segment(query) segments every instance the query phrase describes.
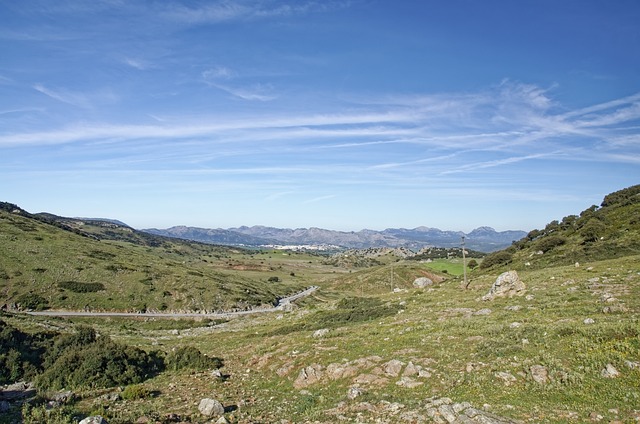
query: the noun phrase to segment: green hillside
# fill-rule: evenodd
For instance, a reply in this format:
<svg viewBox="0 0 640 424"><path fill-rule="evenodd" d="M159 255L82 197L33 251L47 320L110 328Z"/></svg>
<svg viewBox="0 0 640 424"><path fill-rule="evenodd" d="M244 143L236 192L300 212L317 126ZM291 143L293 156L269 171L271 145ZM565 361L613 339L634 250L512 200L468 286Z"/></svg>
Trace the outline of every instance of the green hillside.
<svg viewBox="0 0 640 424"><path fill-rule="evenodd" d="M124 226L54 217L50 215L32 215L13 205L4 203L0 209L0 303L31 309L49 308L134 311L151 310L171 310L206 311L248 307L276 302L277 298L301 289L307 283L303 277L292 278L281 265L279 269L260 265L255 252L146 235ZM243 260L252 261L251 272L239 272L237 265ZM273 275L282 275L274 282Z"/></svg>
<svg viewBox="0 0 640 424"><path fill-rule="evenodd" d="M560 265L570 265L587 261L602 260L640 254L640 185L636 185L613 193L606 196L599 207L595 205L583 211L578 215L569 215L558 221L552 221L543 230L533 230L524 238L516 242L509 248L487 255L480 268L504 268L521 269L530 268L534 269Z"/></svg>

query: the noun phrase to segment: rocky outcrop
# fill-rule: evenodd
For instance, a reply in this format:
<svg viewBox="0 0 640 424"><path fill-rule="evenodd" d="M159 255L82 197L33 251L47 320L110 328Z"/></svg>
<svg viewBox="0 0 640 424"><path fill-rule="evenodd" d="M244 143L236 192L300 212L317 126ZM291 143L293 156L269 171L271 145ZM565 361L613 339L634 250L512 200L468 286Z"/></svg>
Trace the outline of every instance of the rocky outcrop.
<svg viewBox="0 0 640 424"><path fill-rule="evenodd" d="M450 398L433 398L428 400L426 410L426 414L434 423L472 423L495 424L513 424L518 422L505 418L501 417L473 407L468 402L454 403Z"/></svg>
<svg viewBox="0 0 640 424"><path fill-rule="evenodd" d="M480 299L484 301L489 301L494 299L497 297L507 297L520 296L524 294L526 290L526 286L520 279L516 271L513 270L505 272L499 276L497 278L491 287L488 293Z"/></svg>

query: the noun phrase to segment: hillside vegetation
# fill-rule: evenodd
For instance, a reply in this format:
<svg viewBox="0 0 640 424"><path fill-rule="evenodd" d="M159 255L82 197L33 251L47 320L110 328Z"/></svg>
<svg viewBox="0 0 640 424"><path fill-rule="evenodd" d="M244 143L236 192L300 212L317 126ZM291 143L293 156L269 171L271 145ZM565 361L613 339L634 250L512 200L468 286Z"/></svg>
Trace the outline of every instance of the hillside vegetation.
<svg viewBox="0 0 640 424"><path fill-rule="evenodd" d="M599 207L594 205L577 215L569 215L558 221L552 221L542 230L534 230L508 248L488 255L482 263L481 268L511 268L515 269L538 268L561 265L568 265L587 261L602 260L640 254L640 185L636 185L613 193L606 196Z"/></svg>
<svg viewBox="0 0 640 424"><path fill-rule="evenodd" d="M303 275L295 278L280 263L277 267L266 265L256 252L171 239L139 233L125 226L98 221L94 222L32 215L13 205L4 203L0 209L0 303L25 309L42 309L47 308L136 311L155 310L211 311L216 310L244 309L253 306L274 304L278 298L299 290L307 283ZM248 260L250 271L238 273L238 267Z"/></svg>
<svg viewBox="0 0 640 424"><path fill-rule="evenodd" d="M319 290L286 311L233 318L225 322L161 321L142 316L132 320L121 318L52 318L0 312L0 377L4 382L22 378L35 380L39 393L22 407L13 402L0 423L25 422L73 423L88 415L102 415L111 424L152 422L161 424L228 422L234 424L433 423L601 422L616 423L640 421L640 255L637 244L639 187L635 186L605 197L601 205L533 232L504 251L478 259L481 265L469 272L468 290L461 285L460 258L437 258L430 262L405 260L389 251L361 253L376 257L369 263L325 263L323 258L289 252L245 252L216 247L218 254L229 256L216 259L206 246L166 242L161 248L87 237L12 212L2 215L0 236L15 243L1 253L11 254L2 288L18 291L16 269L36 278L48 273L34 270L26 248L37 252L41 261L58 258L49 269L64 268L62 246L75 265L78 258L97 269L113 263L147 261L157 269L172 269L172 279L195 277L187 271L197 269L216 290L215 275L242 286L291 288L296 281L320 286ZM55 295L97 296L114 288L107 279L77 278L75 284L57 285L67 277L54 282ZM485 298L501 272L516 269L523 289L512 296ZM203 414L197 407L206 397L220 401L224 420ZM73 390L77 396L63 404L51 407L52 390ZM46 295L32 280L23 279L23 293ZM88 369L105 365L110 381L101 380ZM117 255L103 261L87 254L95 250ZM416 289L412 282L421 276L433 283ZM494 258L502 252L509 256L503 262ZM165 290L174 290L169 279Z"/></svg>

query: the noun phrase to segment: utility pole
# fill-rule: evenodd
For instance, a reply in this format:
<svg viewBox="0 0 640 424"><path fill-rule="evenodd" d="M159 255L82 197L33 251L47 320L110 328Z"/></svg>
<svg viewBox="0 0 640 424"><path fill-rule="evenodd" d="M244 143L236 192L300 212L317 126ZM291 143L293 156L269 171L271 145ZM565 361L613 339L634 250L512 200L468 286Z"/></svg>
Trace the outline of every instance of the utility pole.
<svg viewBox="0 0 640 424"><path fill-rule="evenodd" d="M463 264L463 268L464 284L466 290L468 287L467 277L466 268L466 259L465 240L465 236L462 236L462 248Z"/></svg>

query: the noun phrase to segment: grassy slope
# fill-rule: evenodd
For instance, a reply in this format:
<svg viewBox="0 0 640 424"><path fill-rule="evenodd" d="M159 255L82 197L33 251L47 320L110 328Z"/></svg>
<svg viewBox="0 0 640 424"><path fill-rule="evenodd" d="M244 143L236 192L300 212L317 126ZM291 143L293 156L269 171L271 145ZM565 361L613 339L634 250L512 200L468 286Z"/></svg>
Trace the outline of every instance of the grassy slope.
<svg viewBox="0 0 640 424"><path fill-rule="evenodd" d="M107 402L96 397L101 393L84 393L84 399L73 407L82 411L103 410L112 423L134 422L140 415L155 416L173 412L194 422L206 422L196 411L200 398L213 396L234 410L226 414L232 423L279 422L284 418L296 422L335 423L341 415L345 422L403 422L402 416L426 416L425 399L446 396L457 402L467 401L506 417L535 422L586 422L601 416L604 421L632 422L640 417L640 368L633 365L640 362L640 255L629 255L637 208L636 203L603 207L608 232L594 243L608 240L614 248L611 260L589 260L593 246L585 244L579 227L564 234L568 241L538 257L536 265L524 265L546 234L530 241L515 253L513 263L527 287L526 296L484 302L479 300L505 266L470 273L470 290L461 290L459 277L446 279L425 290L412 289L411 283L416 276L436 274L424 264L406 261L356 271L324 266L315 257L294 257L275 252L252 255L240 254L216 262L216 273L224 266L249 278L277 273L283 278L299 278L320 284L321 290L298 311L239 318L218 326L187 328L183 326L123 325L121 320L81 320L92 324L103 334L147 349L158 348L168 351L177 346L193 345L210 355L224 357L227 381L218 381L207 373L167 372L143 384L158 396L134 402ZM320 320L332 313L345 295L371 296L401 311L369 321L327 322L328 333L322 337L313 337ZM412 377L422 385L411 389L396 385L401 377L385 375L381 365L393 359L421 366L427 373L422 377ZM301 387L293 385L304 367L352 366L360 361L353 374L332 378L325 372L318 382ZM70 327L69 321L13 317L10 321L34 328L42 326ZM533 381L532 366L542 365L549 375L544 385ZM577 268L574 259L561 254L565 249L586 252ZM366 392L354 400L346 399L347 389L358 384ZM605 378L600 373L610 363L621 373L616 379ZM356 383L357 378L366 375L383 378L378 384ZM391 292L390 275L394 272L394 285L405 290ZM501 372L510 374L514 381L504 382ZM336 316L347 316L338 308Z"/></svg>
<svg viewBox="0 0 640 424"><path fill-rule="evenodd" d="M507 259L494 268L511 269L541 268L560 265L570 265L576 262L593 261L640 254L640 184L607 195L599 207L593 206L577 215L569 215L558 221L551 222L543 230L533 230L524 238L505 250L494 253L485 258L485 265L492 263L491 259L497 255L506 255Z"/></svg>
<svg viewBox="0 0 640 424"><path fill-rule="evenodd" d="M370 321L332 325L325 337L313 337L313 330L295 331L295 328L313 328L319 316L335 307L331 301L293 312L241 318L219 326L173 330L125 327L117 320L92 321L99 331L131 344L168 350L190 344L213 356L225 358L224 372L231 376L223 383L204 373L165 373L144 384L159 396L135 403L94 401L90 393L76 408L88 410L102 404L114 422L126 422L144 414L174 412L195 422L204 422L197 412L197 404L202 397L213 396L238 409L227 415L233 423L276 422L287 417L295 422L336 422L335 411L353 423L359 415L362 422L399 422L386 402L402 403L401 412L425 415L425 398L447 396L458 402L467 401L478 407L488 404L492 412L512 418L540 422L584 422L593 412L607 420L634 421L640 402L640 369L631 369L625 361L640 362L640 257L635 256L571 266L520 272L529 296L485 302L478 300L489 288L496 275L475 276L469 290L461 290L457 279L444 281L427 290L410 289L394 293L384 292L375 296L384 302L401 308L402 312ZM350 376L335 379L324 376L319 382L297 388L293 385L302 368L312 365L348 364L374 355L379 357ZM394 359L421 365L430 372L428 378L413 377L424 384L412 389L396 386L401 377L384 376L380 365ZM358 384L366 391L362 397L349 401L345 395L357 377L366 373L387 378L381 385ZM531 366L542 365L547 369L550 381L544 385L532 381ZM614 380L602 377L601 372L609 362L622 373ZM507 386L496 374L509 372L516 380ZM331 299L329 284L320 291ZM403 272L415 272L415 264L410 264ZM593 325L583 322L588 318L594 319ZM489 308L490 314L475 314Z"/></svg>
<svg viewBox="0 0 640 424"><path fill-rule="evenodd" d="M42 296L52 308L80 309L88 306L93 309L123 310L157 309L180 310L226 309L274 302L277 297L297 290L308 284L308 276L297 268L297 263L306 263L314 258L298 257L286 263L282 262L265 265L265 261L253 252L181 241L164 241L156 247L106 239L100 241L21 214L0 210L0 304L15 302L23 294L30 293ZM60 284L68 281L87 283L102 283L106 289L98 292L78 293L60 288ZM267 283L268 278L278 276L281 282Z"/></svg>

